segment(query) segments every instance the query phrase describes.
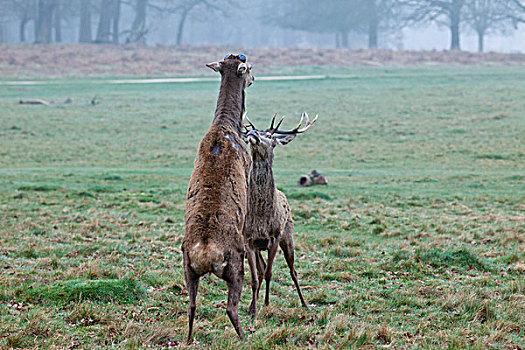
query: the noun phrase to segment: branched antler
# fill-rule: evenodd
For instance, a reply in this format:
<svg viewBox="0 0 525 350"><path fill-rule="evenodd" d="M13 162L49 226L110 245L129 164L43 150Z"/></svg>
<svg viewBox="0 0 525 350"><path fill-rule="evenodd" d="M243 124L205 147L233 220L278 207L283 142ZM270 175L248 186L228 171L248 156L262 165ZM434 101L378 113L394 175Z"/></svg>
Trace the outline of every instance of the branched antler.
<svg viewBox="0 0 525 350"><path fill-rule="evenodd" d="M278 134L285 135L303 133L309 129L316 121L318 119L318 115L311 121L310 122L309 117L306 112L302 112L301 119L299 123L294 129L290 130L278 130L279 127L284 117L281 120L275 129L272 129L272 134ZM305 127L301 128L300 128L302 124L304 117L306 117L306 122ZM272 125L271 129L273 126L273 119L272 121ZM274 118L275 120L275 115Z"/></svg>
<svg viewBox="0 0 525 350"><path fill-rule="evenodd" d="M256 130L256 128L252 122L249 119L246 112L244 112L243 117L243 121L245 120L249 123L247 124L243 124L243 126L247 133L249 131L248 127L250 127L254 130Z"/></svg>
<svg viewBox="0 0 525 350"><path fill-rule="evenodd" d="M266 130L268 131L266 132L271 132L269 133L274 134L278 129L282 123L285 117L285 116L282 117L276 127L274 128L275 119L277 115L277 113L275 113L272 119L270 128Z"/></svg>
<svg viewBox="0 0 525 350"><path fill-rule="evenodd" d="M311 122L307 113L303 112L301 116L301 119L299 123L294 129L290 130L278 130L284 120L285 116L281 117L280 121L278 123L274 128L277 113L275 113L272 119L270 127L266 131L273 135L274 134L287 135L303 133L309 129L318 119L318 114ZM248 122L248 124L242 124L247 133L251 130L247 129L251 126L252 130L259 130L255 126L249 119L245 113L242 118ZM306 123L302 129L301 126L305 117L306 117Z"/></svg>

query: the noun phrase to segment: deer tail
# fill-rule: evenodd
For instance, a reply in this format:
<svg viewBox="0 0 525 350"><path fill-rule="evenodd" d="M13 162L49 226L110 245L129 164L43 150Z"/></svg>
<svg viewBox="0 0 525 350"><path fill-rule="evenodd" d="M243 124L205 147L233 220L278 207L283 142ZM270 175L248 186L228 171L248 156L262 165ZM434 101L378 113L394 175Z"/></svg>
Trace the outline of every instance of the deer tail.
<svg viewBox="0 0 525 350"><path fill-rule="evenodd" d="M216 243L211 242L207 244L197 243L188 253L191 268L199 275L203 275L212 272L216 274L222 275L222 271L227 263L224 258L224 253Z"/></svg>

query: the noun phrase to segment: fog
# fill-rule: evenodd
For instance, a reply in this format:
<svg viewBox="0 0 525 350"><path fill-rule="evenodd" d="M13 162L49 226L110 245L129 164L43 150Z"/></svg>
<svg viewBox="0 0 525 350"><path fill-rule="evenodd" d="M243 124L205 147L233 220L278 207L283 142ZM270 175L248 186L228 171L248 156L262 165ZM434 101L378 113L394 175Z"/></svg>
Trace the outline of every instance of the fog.
<svg viewBox="0 0 525 350"><path fill-rule="evenodd" d="M417 30L407 28L403 30L403 48L409 50L443 50L448 49L449 41L449 34L446 28L441 28L431 24L428 28L421 28ZM513 31L506 35L499 35L489 36L485 38L485 51L491 51L509 53L525 52L525 27L521 27L519 31ZM477 39L475 33L466 33L462 35L462 50L469 51L477 51Z"/></svg>
<svg viewBox="0 0 525 350"><path fill-rule="evenodd" d="M284 2L275 0L142 0L122 1L118 0L0 0L0 41L15 43L20 41L43 43L59 42L134 43L150 45L228 45L248 47L338 47L419 50L440 50L457 49L471 51L525 52L525 3L520 0L336 0L317 1L311 0L292 0ZM83 40L81 27L82 21L89 24Z"/></svg>

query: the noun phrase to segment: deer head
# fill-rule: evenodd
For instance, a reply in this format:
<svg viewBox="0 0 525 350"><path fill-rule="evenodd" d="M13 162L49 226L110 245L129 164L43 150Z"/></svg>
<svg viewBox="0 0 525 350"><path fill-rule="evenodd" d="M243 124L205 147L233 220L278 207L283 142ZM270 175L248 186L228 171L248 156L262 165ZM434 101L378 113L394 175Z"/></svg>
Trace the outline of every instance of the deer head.
<svg viewBox="0 0 525 350"><path fill-rule="evenodd" d="M298 134L306 132L316 121L318 118L318 114L311 122L306 112L301 115L301 119L298 125L293 130L278 130L285 117L282 117L278 124L274 127L276 115L274 115L269 128L265 130L258 130L249 119L245 115L244 118L248 123L245 127L246 130L245 135L245 140L250 143L253 155L259 155L265 158L273 154L272 150L278 145L285 145L292 141ZM306 122L305 127L301 128L304 118L306 118Z"/></svg>
<svg viewBox="0 0 525 350"><path fill-rule="evenodd" d="M246 56L242 54L238 55L228 54L230 55L226 55L222 61L216 61L205 65L214 71L218 72L223 76L228 72L233 73L239 77L244 79L244 88L248 87L254 82L254 78L251 74L252 65L247 62Z"/></svg>

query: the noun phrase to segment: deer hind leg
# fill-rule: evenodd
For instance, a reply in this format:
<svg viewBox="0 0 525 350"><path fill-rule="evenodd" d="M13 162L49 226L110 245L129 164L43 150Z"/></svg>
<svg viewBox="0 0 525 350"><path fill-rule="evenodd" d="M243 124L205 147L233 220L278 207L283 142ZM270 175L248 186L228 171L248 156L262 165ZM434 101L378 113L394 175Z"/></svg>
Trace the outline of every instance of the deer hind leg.
<svg viewBox="0 0 525 350"><path fill-rule="evenodd" d="M294 267L294 245L293 238L291 230L289 230L287 225L286 231L280 242L280 246L284 254L287 265L288 265L291 277L294 283L300 299L301 303L303 307L307 308L307 304L305 302L298 282L297 273Z"/></svg>
<svg viewBox="0 0 525 350"><path fill-rule="evenodd" d="M184 256L184 267L185 279L188 291L189 297L188 320L188 332L187 341L189 345L191 342L193 326L195 316L196 306L196 299L197 295L200 276L193 271L189 265L189 260L186 253Z"/></svg>
<svg viewBox="0 0 525 350"><path fill-rule="evenodd" d="M247 314L252 315L252 321L255 317L256 313L256 301L258 296L260 285L259 286L260 276L258 279L258 269L256 253L252 248L246 247L248 261L250 269L251 276L252 290L252 300Z"/></svg>
<svg viewBox="0 0 525 350"><path fill-rule="evenodd" d="M248 313L250 315L252 315L252 322L256 315L256 302L258 298L260 289L264 278L264 274L266 269L266 264L262 255L260 251L254 249L253 251L249 251L247 255L250 268L251 272L252 288L252 301Z"/></svg>
<svg viewBox="0 0 525 350"><path fill-rule="evenodd" d="M272 274L272 268L273 262L277 252L279 246L276 241L275 243L270 246L268 250L268 260L265 271L266 290L265 297L265 301L264 305L266 306L269 305L269 301L270 285Z"/></svg>
<svg viewBox="0 0 525 350"><path fill-rule="evenodd" d="M257 297L258 297L260 289L262 285L264 278L264 274L266 270L266 266L267 266L262 255L260 251L256 251L256 262L257 270L258 282Z"/></svg>
<svg viewBox="0 0 525 350"><path fill-rule="evenodd" d="M245 336L239 321L238 311L238 307L241 295L244 279L244 250L232 258L225 268L222 278L226 281L228 289L228 299L226 312L237 333L241 340L245 340Z"/></svg>

